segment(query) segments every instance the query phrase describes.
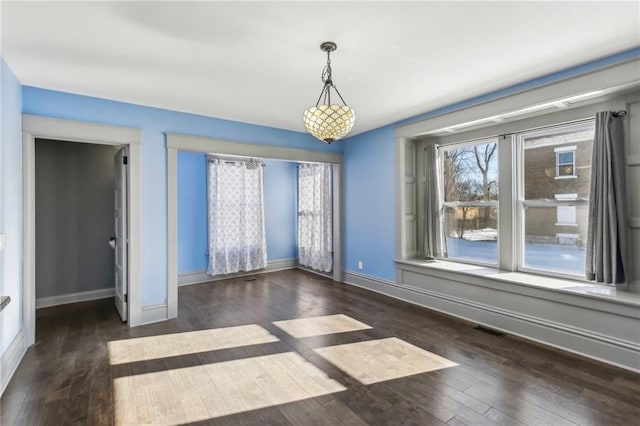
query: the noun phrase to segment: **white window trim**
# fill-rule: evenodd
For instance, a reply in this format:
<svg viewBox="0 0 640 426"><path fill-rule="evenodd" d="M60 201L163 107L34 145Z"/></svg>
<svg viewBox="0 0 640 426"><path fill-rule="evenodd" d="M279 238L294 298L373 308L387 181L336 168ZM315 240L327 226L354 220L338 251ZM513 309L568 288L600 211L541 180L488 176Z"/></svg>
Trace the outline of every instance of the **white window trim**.
<svg viewBox="0 0 640 426"><path fill-rule="evenodd" d="M578 194L576 193L569 193L565 194L554 194L554 198L557 200L577 200L578 198Z"/></svg>
<svg viewBox="0 0 640 426"><path fill-rule="evenodd" d="M554 148L554 152L558 153L562 152L575 151L577 148L576 144L572 146L566 146L558 147Z"/></svg>

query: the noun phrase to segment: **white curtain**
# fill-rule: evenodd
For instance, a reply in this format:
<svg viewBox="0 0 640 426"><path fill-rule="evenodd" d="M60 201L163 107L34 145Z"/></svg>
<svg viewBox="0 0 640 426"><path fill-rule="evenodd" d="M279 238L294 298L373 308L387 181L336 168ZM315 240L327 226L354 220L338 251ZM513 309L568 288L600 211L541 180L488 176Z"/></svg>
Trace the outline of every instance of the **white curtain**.
<svg viewBox="0 0 640 426"><path fill-rule="evenodd" d="M322 272L331 272L333 264L332 247L332 166L328 164L300 164L298 171L298 259L300 264Z"/></svg>
<svg viewBox="0 0 640 426"><path fill-rule="evenodd" d="M267 264L266 241L264 219L263 178L263 163L252 161L227 161L220 159L210 158L208 164L208 219L209 241L209 263L207 271L209 275L219 275L264 268Z"/></svg>

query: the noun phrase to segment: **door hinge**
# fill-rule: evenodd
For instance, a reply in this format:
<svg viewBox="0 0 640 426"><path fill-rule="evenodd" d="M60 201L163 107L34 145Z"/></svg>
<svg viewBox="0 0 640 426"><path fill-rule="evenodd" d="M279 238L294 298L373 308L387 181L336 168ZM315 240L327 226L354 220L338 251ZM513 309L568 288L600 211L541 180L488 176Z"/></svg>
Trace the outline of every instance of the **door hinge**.
<svg viewBox="0 0 640 426"><path fill-rule="evenodd" d="M128 156L123 156L123 164L126 165L128 164Z"/></svg>
<svg viewBox="0 0 640 426"><path fill-rule="evenodd" d="M127 303L128 303L128 294L124 294L124 302Z"/></svg>

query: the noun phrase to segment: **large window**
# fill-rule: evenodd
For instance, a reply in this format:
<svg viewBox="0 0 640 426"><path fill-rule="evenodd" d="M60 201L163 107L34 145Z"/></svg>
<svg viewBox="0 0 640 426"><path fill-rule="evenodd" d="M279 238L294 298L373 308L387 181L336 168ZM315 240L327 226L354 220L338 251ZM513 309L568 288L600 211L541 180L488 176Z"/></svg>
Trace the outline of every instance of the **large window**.
<svg viewBox="0 0 640 426"><path fill-rule="evenodd" d="M440 151L443 190L442 205L444 223L443 230L446 243L446 249L449 258L464 259L483 263L496 264L498 259L497 254L497 200L498 156L496 140L488 140L475 143L442 147Z"/></svg>
<svg viewBox="0 0 640 426"><path fill-rule="evenodd" d="M521 270L546 271L572 275L583 276L585 268L585 245L588 219L587 215L590 183L591 156L594 133L594 121L584 123L560 126L524 133L517 135L518 150L522 166L519 171L518 206L521 256L518 263Z"/></svg>
<svg viewBox="0 0 640 426"><path fill-rule="evenodd" d="M504 268L544 274L583 277L585 269L585 250L590 182L591 156L594 133L593 119L580 122L547 127L464 143L456 143L449 138L438 146L437 166L440 171L440 227L445 246L442 251L444 257L465 262L495 265ZM498 190L500 180L506 182L501 195ZM499 218L506 223L502 227Z"/></svg>

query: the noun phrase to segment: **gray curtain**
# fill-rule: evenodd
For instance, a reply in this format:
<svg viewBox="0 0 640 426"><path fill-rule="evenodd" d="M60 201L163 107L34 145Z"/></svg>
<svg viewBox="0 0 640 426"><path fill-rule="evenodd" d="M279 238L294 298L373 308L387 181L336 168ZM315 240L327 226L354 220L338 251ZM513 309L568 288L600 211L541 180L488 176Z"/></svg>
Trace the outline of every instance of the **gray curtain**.
<svg viewBox="0 0 640 426"><path fill-rule="evenodd" d="M424 235L423 252L425 257L431 259L440 256L446 256L446 244L444 240L441 225L441 217L439 187L439 182L437 156L437 146L434 144L430 144L425 147L426 163L426 169L424 217Z"/></svg>
<svg viewBox="0 0 640 426"><path fill-rule="evenodd" d="M624 289L627 276L626 239L625 178L625 163L622 118L616 118L612 112L597 112L596 117L591 170L591 182L589 200L589 220L586 250L586 278L600 283L620 285Z"/></svg>

